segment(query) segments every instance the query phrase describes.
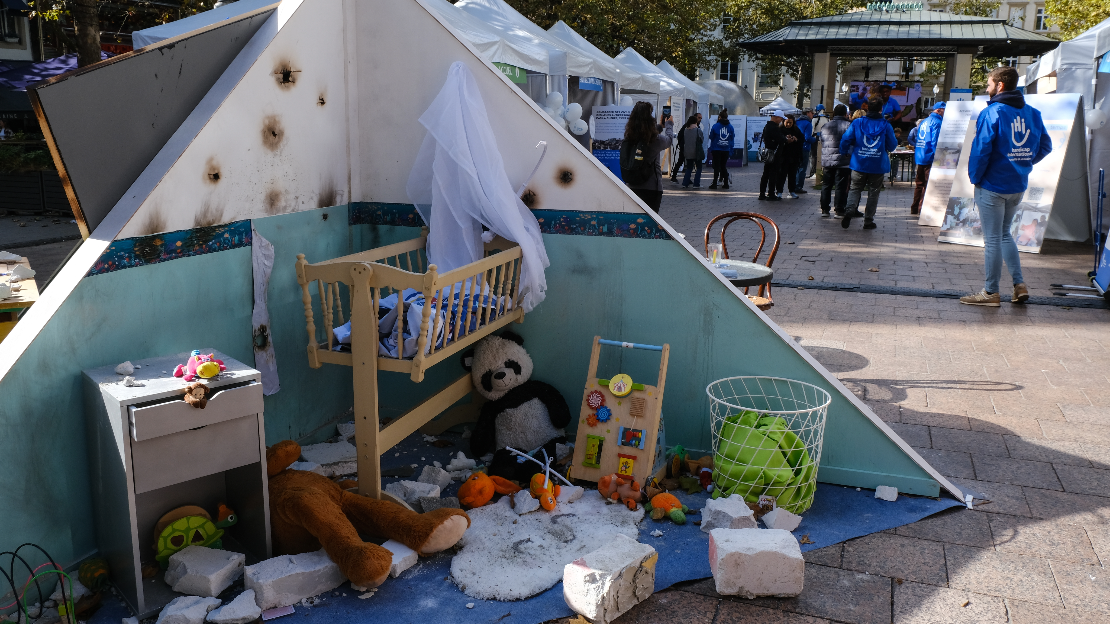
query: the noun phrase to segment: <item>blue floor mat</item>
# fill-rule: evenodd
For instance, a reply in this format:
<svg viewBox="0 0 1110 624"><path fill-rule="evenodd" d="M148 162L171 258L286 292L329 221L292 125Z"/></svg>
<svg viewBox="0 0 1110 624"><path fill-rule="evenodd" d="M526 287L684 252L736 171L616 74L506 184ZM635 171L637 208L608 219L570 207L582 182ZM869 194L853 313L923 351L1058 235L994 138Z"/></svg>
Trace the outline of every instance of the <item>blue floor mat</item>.
<svg viewBox="0 0 1110 624"><path fill-rule="evenodd" d="M395 579L388 580L373 596L362 600L348 584L322 596L323 600L312 608L296 605L296 613L273 621L279 624L368 624L384 617L392 624L437 624L510 622L534 624L573 615L563 599L561 583L542 593L523 601L505 602L474 599L462 593L449 579L451 554L422 558L418 564ZM957 500L899 496L895 503L874 499L874 491L823 484L818 484L813 505L803 516L802 524L793 532L800 540L804 536L814 543L800 545L803 552L911 523L960 504ZM708 559L708 535L691 522L702 516L694 513L683 527L667 521L655 522L646 518L641 525L639 540L656 548L660 555L656 570L655 591L659 591L677 583L711 577ZM417 470L435 460L445 464L460 450L469 454L469 442L450 434L441 437L456 444L445 449L431 446L415 433L382 458L383 469L418 464ZM119 624L120 618L132 615L116 600L109 598L88 624ZM677 496L692 509L701 509L709 495L703 493L692 496L678 491ZM459 484L451 484L442 496L454 495ZM658 538L649 534L657 529L664 533ZM587 490L586 496L599 496L596 491Z"/></svg>

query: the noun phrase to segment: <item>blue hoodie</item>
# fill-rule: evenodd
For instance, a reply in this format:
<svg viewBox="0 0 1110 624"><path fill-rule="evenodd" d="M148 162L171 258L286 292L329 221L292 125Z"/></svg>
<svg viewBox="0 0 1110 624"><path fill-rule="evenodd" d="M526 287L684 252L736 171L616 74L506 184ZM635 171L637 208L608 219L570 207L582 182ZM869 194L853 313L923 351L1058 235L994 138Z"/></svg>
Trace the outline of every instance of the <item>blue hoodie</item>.
<svg viewBox="0 0 1110 624"><path fill-rule="evenodd" d="M850 169L861 173L884 174L890 172L890 158L887 153L897 148L897 139L891 124L882 117L880 112L853 120L841 140L839 150L841 154L851 154Z"/></svg>
<svg viewBox="0 0 1110 624"><path fill-rule="evenodd" d="M801 115L796 119L795 124L802 133L805 138L805 141L803 145L803 152L807 153L811 151L814 143L813 125L810 119L805 115Z"/></svg>
<svg viewBox="0 0 1110 624"><path fill-rule="evenodd" d="M928 166L932 164L943 120L942 116L934 112L924 119L916 129L915 141L911 141L915 148L915 163L920 166Z"/></svg>
<svg viewBox="0 0 1110 624"><path fill-rule="evenodd" d="M731 152L734 145L735 135L735 131L729 122L722 123L717 121L712 127L710 133L710 151L716 151Z"/></svg>
<svg viewBox="0 0 1110 624"><path fill-rule="evenodd" d="M1028 184L1028 176L1033 166L1052 151L1051 140L1043 124L1040 112L1034 108L1026 105L1022 94L1017 90L998 92L979 115L976 122L976 133L970 149L968 170L971 183L993 192L1001 194L1012 194L1025 192Z"/></svg>

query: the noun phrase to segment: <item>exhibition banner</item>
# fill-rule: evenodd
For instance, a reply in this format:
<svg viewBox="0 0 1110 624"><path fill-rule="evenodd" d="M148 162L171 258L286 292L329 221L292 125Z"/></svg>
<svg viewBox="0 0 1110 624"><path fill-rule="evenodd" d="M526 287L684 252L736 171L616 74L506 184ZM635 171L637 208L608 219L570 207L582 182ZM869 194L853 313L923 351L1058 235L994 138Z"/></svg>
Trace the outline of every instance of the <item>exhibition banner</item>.
<svg viewBox="0 0 1110 624"><path fill-rule="evenodd" d="M746 119L746 147L748 154L747 158L749 162L758 162L758 151L761 145L763 128L772 118L765 116L748 116Z"/></svg>
<svg viewBox="0 0 1110 624"><path fill-rule="evenodd" d="M494 62L493 65L497 68L515 84L527 84L528 80L527 76L527 72L525 69L504 63Z"/></svg>
<svg viewBox="0 0 1110 624"><path fill-rule="evenodd" d="M1080 219L1084 222L1088 220L1085 197L1065 199L1058 188L1063 180L1061 174L1069 157L1082 159L1082 151L1077 155L1072 142L1082 142L1082 129L1076 121L1080 112L1079 94L1026 95L1026 104L1039 110L1052 143L1052 152L1033 167L1028 180L1028 184L1010 228L1011 233L1017 243L1019 251L1038 254L1053 216L1055 199L1060 196L1060 213L1055 220L1063 222L1054 229L1065 232L1073 228L1071 222ZM938 241L977 246L984 246L979 211L974 198L975 187L971 184L968 172L969 149L962 150L942 221ZM969 148L975 134L975 120L971 119L966 129L963 142ZM1016 136L1004 138L1020 146L1022 139ZM1084 170L1083 163L1071 163ZM984 102L973 102L983 108Z"/></svg>
<svg viewBox="0 0 1110 624"><path fill-rule="evenodd" d="M985 102L971 101L949 101L946 106L928 182L920 211L919 225L938 226L942 224L957 172L961 166L966 178L967 172L966 159L960 159L969 129L974 133L974 121L985 106ZM966 144L970 145L969 137Z"/></svg>
<svg viewBox="0 0 1110 624"><path fill-rule="evenodd" d="M621 180L620 161L620 152L625 129L633 107L615 106L595 106L592 111L591 126L593 139L592 144L592 154Z"/></svg>
<svg viewBox="0 0 1110 624"><path fill-rule="evenodd" d="M602 79L590 77L579 77L578 82L578 86L580 90L599 91L603 91L603 86Z"/></svg>
<svg viewBox="0 0 1110 624"><path fill-rule="evenodd" d="M747 121L748 117L743 115L729 115L729 120L734 129L735 135L734 146L730 154L727 165L731 167L737 167L744 166L747 161L746 154L748 150L746 145L747 135ZM744 137L743 141L739 138Z"/></svg>
<svg viewBox="0 0 1110 624"><path fill-rule="evenodd" d="M903 114L902 121L910 121L916 118L916 104L922 96L922 87L920 82L912 83L891 83L891 98L904 109L908 106L914 107ZM883 84L879 81L851 81L849 88L849 99L853 110L858 109L872 94L879 95L879 88Z"/></svg>

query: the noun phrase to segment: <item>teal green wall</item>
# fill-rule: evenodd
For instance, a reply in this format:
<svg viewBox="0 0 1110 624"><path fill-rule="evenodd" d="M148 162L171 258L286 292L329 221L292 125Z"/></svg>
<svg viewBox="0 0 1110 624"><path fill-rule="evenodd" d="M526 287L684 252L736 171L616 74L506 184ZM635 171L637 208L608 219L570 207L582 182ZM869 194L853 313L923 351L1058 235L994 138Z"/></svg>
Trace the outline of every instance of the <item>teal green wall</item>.
<svg viewBox="0 0 1110 624"><path fill-rule="evenodd" d="M721 377L750 374L781 376L817 384L833 393L819 479L855 486L896 485L903 492L936 495L939 487L732 293L674 241L558 235L544 235L550 259L547 299L517 327L536 363L534 377L556 385L573 406L583 390L592 336L672 346L663 408L668 444L710 449L706 384ZM80 370L209 346L251 364L252 273L249 247L118 271L83 279L0 385L0 551L31 541L46 547L59 561L70 563L96 549L90 517ZM330 434L327 424L344 415L352 403L350 368L328 365L314 371L307 366L303 308L294 270L295 254L304 252L310 263L410 238L417 229L391 226L348 226L345 206L254 220L255 229L275 245L276 260L269 291L269 310L282 390L265 400L267 444L286 438L315 440ZM423 384L413 384L405 375L391 373L380 394L384 415L404 410L463 373L459 367L446 363L433 369ZM628 372L636 379L654 384L658 355L606 349L601 372Z"/></svg>

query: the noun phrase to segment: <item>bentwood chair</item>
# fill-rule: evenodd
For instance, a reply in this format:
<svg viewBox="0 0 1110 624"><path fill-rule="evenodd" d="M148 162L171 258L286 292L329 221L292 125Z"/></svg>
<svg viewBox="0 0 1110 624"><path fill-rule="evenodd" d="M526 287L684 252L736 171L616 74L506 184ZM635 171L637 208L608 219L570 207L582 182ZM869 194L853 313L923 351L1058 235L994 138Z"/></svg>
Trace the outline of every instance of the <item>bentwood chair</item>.
<svg viewBox="0 0 1110 624"><path fill-rule="evenodd" d="M766 244L768 226L774 233L774 241L769 253L766 258L765 265L770 268L779 250L780 241L779 228L773 220L763 214L743 212L732 212L719 215L711 219L705 230L704 237L704 250L708 253L711 229L719 221L726 220L720 231L720 240L723 259L730 259L727 248L726 233L729 226L736 221L745 220L753 222L760 229L760 240L754 256L752 262L757 264ZM744 289L745 295L760 309L765 311L774 306L771 293L771 285L768 283L759 285L756 295L748 295L748 287Z"/></svg>

